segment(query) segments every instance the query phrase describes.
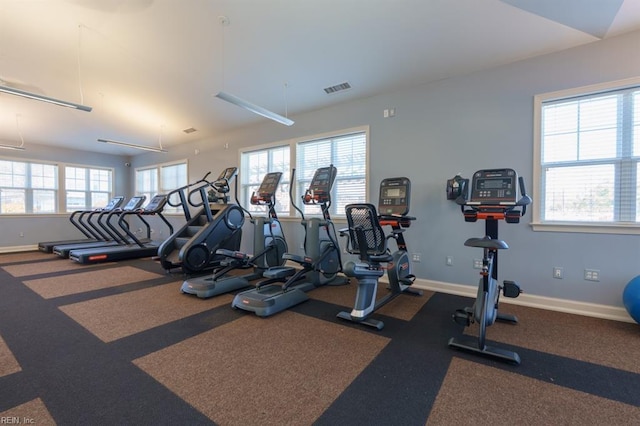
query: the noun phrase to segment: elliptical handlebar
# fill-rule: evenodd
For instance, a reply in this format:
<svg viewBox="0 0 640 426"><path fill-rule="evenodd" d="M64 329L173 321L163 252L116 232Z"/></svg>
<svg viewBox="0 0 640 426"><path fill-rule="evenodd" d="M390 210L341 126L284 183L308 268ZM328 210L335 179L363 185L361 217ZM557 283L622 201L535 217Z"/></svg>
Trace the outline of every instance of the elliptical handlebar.
<svg viewBox="0 0 640 426"><path fill-rule="evenodd" d="M203 178L197 181L183 186L171 191L167 195L167 204L173 207L180 207L186 201L186 197L184 195L184 190L196 185L206 182L208 185L209 181L208 182L207 177L211 174L211 170L203 176ZM171 196L177 193L181 195L179 197L181 202L177 204L171 203Z"/></svg>
<svg viewBox="0 0 640 426"><path fill-rule="evenodd" d="M303 221L305 220L304 212L295 204L295 201L293 197L293 188L295 183L294 179L296 170L295 168L292 168L290 180L289 195L290 200L291 204L300 214Z"/></svg>

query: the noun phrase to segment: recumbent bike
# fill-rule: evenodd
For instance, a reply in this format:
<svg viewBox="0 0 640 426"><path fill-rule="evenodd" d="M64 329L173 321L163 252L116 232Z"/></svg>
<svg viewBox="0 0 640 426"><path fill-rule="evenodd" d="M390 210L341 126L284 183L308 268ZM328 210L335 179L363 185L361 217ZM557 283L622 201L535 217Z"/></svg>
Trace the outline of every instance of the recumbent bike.
<svg viewBox="0 0 640 426"><path fill-rule="evenodd" d="M454 321L467 327L476 321L479 326L478 337L464 336L451 338L448 343L450 347L475 353L520 365L520 356L515 352L487 345L486 340L486 328L498 320L515 324L518 320L515 316L498 312L500 292L506 297L517 298L522 291L515 281L505 280L500 284L498 280L498 250L509 249L505 241L498 239L498 223L502 220L510 224L519 223L521 217L525 215L527 206L533 201L526 194L523 177L518 177L514 169L507 169L478 170L473 176L470 189L470 197L467 201L468 179L463 179L458 176L448 181L448 198L454 198L453 191L459 194L454 200L460 205L466 222L475 222L479 219L485 221L485 236L480 238L468 238L463 245L484 249L476 300L473 306L458 310L453 315ZM518 199L518 189L521 195Z"/></svg>
<svg viewBox="0 0 640 426"><path fill-rule="evenodd" d="M401 294L422 295L421 291L411 288L415 278L411 270L411 266L403 233L408 228L415 217L408 216L410 200L410 181L407 177L386 178L381 182L378 208L381 214L378 214L374 205L366 203L362 204L350 204L345 207L348 229L340 230L340 236L347 236L347 252L359 255L360 263L346 262L344 269L345 275L356 278L358 282L355 304L351 312L342 311L336 317L370 326L380 330L385 326L382 321L370 318L371 314ZM385 268L387 272L389 293L377 300L378 281L384 274ZM395 239L398 251L391 253L388 247L389 239ZM391 226L391 233L385 236L382 226Z"/></svg>

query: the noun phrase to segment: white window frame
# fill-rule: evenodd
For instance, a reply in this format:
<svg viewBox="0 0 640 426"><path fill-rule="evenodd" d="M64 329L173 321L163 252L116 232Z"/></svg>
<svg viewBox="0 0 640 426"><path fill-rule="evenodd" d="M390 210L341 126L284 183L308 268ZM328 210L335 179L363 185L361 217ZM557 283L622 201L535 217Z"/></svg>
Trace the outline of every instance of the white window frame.
<svg viewBox="0 0 640 426"><path fill-rule="evenodd" d="M77 209L68 210L67 205L68 201L67 192L72 191L84 193L84 206L78 209L91 209L102 207L114 196L114 188L115 172L113 168L88 165L70 164L64 164L60 166L59 173L61 176L61 186L64 188L61 192L63 201L58 210L60 213L67 214L71 213ZM67 188L66 181L67 177L66 174L67 168L71 168L84 169L86 184L83 189L71 189ZM110 178L108 185L109 187L107 191L101 190L93 190L90 178L91 171L109 172ZM98 205L92 205L91 201L93 194L105 194L105 200L104 204Z"/></svg>
<svg viewBox="0 0 640 426"><path fill-rule="evenodd" d="M536 231L591 233L626 234L640 234L640 223L634 222L599 222L543 221L542 216L543 203L535 200L544 200L542 184L542 111L543 103L549 101L582 96L596 95L601 93L627 89L640 86L640 77L575 88L542 94L534 96L534 118L533 137L534 141L533 170L533 189L532 228Z"/></svg>
<svg viewBox="0 0 640 426"><path fill-rule="evenodd" d="M18 216L37 215L39 216L58 213L59 209L60 179L60 166L55 163L41 161L37 161L25 159L7 158L2 157L0 160L12 163L18 163L25 164L24 186L9 186L5 189L12 190L23 191L24 195L24 212L11 212L5 213L0 211L2 216ZM55 168L55 183L53 188L41 188L33 186L33 181L32 166L49 166ZM53 193L54 211L50 212L34 212L34 193L38 191L44 191Z"/></svg>
<svg viewBox="0 0 640 426"><path fill-rule="evenodd" d="M290 150L290 168L296 168L297 154L297 148L298 144L328 139L338 138L358 133L364 133L366 139L365 172L365 183L364 196L367 201L369 197L370 151L371 147L369 125L356 127L319 134L295 138L283 141L244 148L240 149L238 154L239 158L240 169L238 178L240 187L239 196L243 203L243 207L248 208L248 206L244 205L244 200L248 200L251 194L245 194L246 190L250 185L246 180L245 164L243 164L243 154L253 152L266 150L288 145ZM278 208L278 214L280 219L299 219L300 215L298 211L294 208L290 208L288 212L281 212ZM296 186L294 195L294 199L298 207L302 207L300 200L302 193L306 188L298 188L297 182L300 180L296 172L295 180ZM292 169L288 169L289 176L282 176L280 187L286 189L286 196L288 200L288 188L291 170ZM345 216L345 212L336 210L331 212L332 219L344 220ZM335 194L332 194L332 208L338 207L335 198ZM313 217L318 215L305 212L305 216ZM338 176L340 176L340 171L338 168ZM334 184L334 193L336 188Z"/></svg>
<svg viewBox="0 0 640 426"><path fill-rule="evenodd" d="M163 182L163 178L162 173L165 168L178 165L184 165L186 169L185 173L186 181L178 186L179 187L186 185L189 179L189 166L187 158L179 160L163 163L139 167L135 169L134 178L135 194L148 196L146 202L148 203L152 197L158 194L166 194L177 188L166 188L162 186ZM155 170L156 172L157 187L150 192L146 191L141 191L138 187L138 173L151 170ZM174 208L166 204L162 214L169 215L178 215L183 214L182 208Z"/></svg>

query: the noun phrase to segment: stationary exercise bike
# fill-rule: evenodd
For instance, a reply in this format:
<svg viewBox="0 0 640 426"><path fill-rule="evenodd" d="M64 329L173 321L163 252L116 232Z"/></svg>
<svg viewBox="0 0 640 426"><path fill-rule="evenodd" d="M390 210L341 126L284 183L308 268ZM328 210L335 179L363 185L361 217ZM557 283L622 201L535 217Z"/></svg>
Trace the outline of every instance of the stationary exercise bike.
<svg viewBox="0 0 640 426"><path fill-rule="evenodd" d="M305 229L304 256L285 252L283 259L298 264L299 268L288 266L269 268L263 275L267 280L257 284L255 288L236 294L231 307L252 312L259 316L266 317L290 308L309 299L307 292L324 285L340 285L348 283L348 279L339 275L342 270L340 249L329 212L331 201L331 190L337 174L337 169L332 165L316 170L302 200L305 205L319 205L323 216L305 219L303 211L293 201L294 169L292 173L290 191L291 203L302 216L301 223ZM278 281L285 281L281 284L274 284Z"/></svg>
<svg viewBox="0 0 640 426"><path fill-rule="evenodd" d="M236 250L218 249L215 254L226 258L221 261L221 268L215 271L211 276L191 278L184 281L181 288L182 293L194 294L201 298L207 298L251 286L250 281L261 278L266 270L272 267L282 266L285 262L282 257L287 251L287 244L275 209L276 191L282 176L282 172L272 172L265 175L257 191L252 194L250 201L252 205L266 207L266 213L264 217L253 218L250 212L242 207L236 198L237 203L249 216L254 228L253 255L245 253ZM231 270L253 268L253 272L245 275L227 276Z"/></svg>
<svg viewBox="0 0 640 426"><path fill-rule="evenodd" d="M501 285L498 281L498 250L508 249L507 242L498 239L498 222L503 219L506 223L519 223L521 217L525 215L527 207L533 200L526 194L523 177L519 178L513 169L478 170L473 176L470 189L471 195L468 202L466 198L468 180L457 177L449 181L448 188L449 198L453 198L455 191L460 194L454 199L460 206L466 222L485 220L485 236L481 238L470 238L465 241L465 246L483 248L482 266L476 299L473 306L458 310L453 315L454 321L467 327L476 321L480 325L477 339L467 336L450 338L448 345L453 348L469 351L516 364L520 364L520 356L515 352L486 345L486 329L497 320L514 323L518 321L515 316L498 312L500 292L506 297L517 298L521 292L519 285L513 281L505 280ZM453 186L456 184L460 186L454 191ZM520 193L520 198L518 198L518 188Z"/></svg>
<svg viewBox="0 0 640 426"><path fill-rule="evenodd" d="M383 179L381 183L378 209L383 214L379 216L373 204L350 204L345 207L348 229L340 230L340 236L347 236L347 252L359 255L360 263L350 262L345 263L345 275L356 278L358 282L355 304L351 312L342 311L336 315L339 318L371 326L380 330L385 326L382 321L370 318L371 314L401 294L422 295L421 291L411 288L415 278L412 271L403 234L415 217L408 216L410 201L410 180L405 177ZM385 268L387 272L389 293L379 300L376 301L378 281L384 274ZM391 253L388 247L389 239L395 239L398 251ZM382 226L391 226L391 233L385 236Z"/></svg>

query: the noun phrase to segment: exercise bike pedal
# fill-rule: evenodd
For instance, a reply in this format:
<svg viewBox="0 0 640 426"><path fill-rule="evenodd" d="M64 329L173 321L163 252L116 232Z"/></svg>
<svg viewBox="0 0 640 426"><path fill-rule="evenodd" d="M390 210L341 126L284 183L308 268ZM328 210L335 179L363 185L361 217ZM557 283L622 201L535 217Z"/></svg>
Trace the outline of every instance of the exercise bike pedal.
<svg viewBox="0 0 640 426"><path fill-rule="evenodd" d="M504 280L506 281L503 281L503 287L502 291L504 296L510 298L517 298L522 292L521 288L520 287L516 282L508 280Z"/></svg>
<svg viewBox="0 0 640 426"><path fill-rule="evenodd" d="M470 308L467 308L463 309L459 309L455 311L452 315L453 321L460 325L466 326L470 326L472 322L472 314L469 309Z"/></svg>

